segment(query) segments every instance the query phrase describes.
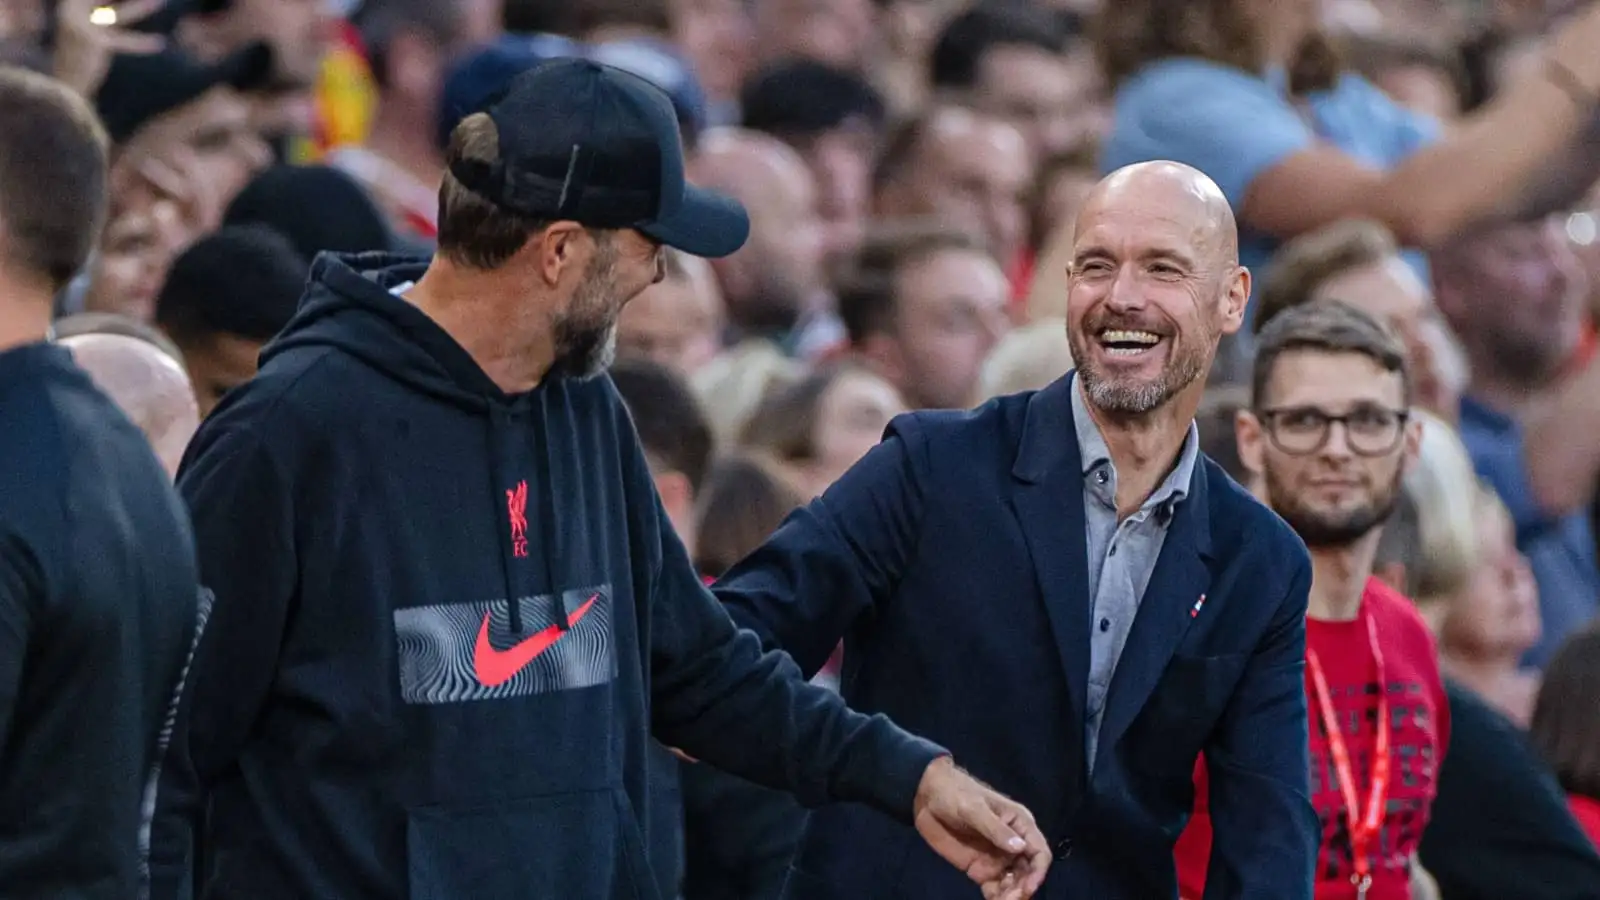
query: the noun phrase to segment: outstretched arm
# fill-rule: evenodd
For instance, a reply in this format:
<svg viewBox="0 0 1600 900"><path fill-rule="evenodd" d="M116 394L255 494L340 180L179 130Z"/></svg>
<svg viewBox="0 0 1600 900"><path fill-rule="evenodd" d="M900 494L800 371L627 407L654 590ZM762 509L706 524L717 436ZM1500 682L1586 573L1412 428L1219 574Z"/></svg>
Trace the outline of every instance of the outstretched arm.
<svg viewBox="0 0 1600 900"><path fill-rule="evenodd" d="M913 557L925 503L919 471L925 471L925 439L914 417L902 416L889 427L884 440L815 501L793 513L768 541L723 576L712 588L736 623L758 634L766 647L783 649L794 658L807 678L814 677L852 623L889 598Z"/></svg>
<svg viewBox="0 0 1600 900"><path fill-rule="evenodd" d="M654 728L657 738L735 775L790 792L809 807L828 802L862 802L916 828L933 849L983 887L985 897L1023 900L1039 888L1050 861L1050 849L1028 810L957 769L943 749L903 731L882 715L866 716L850 710L836 693L804 682L790 657L778 651L763 652L755 635L738 628L701 583L657 503L664 554L653 597L652 690Z"/></svg>
<svg viewBox="0 0 1600 900"><path fill-rule="evenodd" d="M1030 812L957 769L943 749L899 729L883 715L867 716L850 710L836 693L806 683L789 655L763 648L755 634L739 628L700 580L661 507L641 452L634 441L627 464L632 496L649 505L653 513L638 528L654 551L649 579L652 719L656 738L731 773L794 794L802 803L861 802L916 828L933 849L983 887L987 900L1021 900L1032 895L1042 883L1052 855ZM882 576L905 559L878 568L833 557L822 564L839 585L852 585L854 599L867 602L888 592ZM795 629L810 648L807 663L820 667L839 631ZM834 489L816 505L824 507L842 494ZM827 616L826 598L818 596L814 607ZM845 479L870 479L860 473L865 463ZM873 496L849 497L852 506ZM874 450L879 460L894 458Z"/></svg>

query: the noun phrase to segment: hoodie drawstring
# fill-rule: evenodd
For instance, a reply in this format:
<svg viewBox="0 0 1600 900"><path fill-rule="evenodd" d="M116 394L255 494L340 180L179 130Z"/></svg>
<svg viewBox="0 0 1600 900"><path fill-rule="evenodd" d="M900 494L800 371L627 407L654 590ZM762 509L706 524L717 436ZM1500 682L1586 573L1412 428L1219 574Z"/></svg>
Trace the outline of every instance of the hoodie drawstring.
<svg viewBox="0 0 1600 900"><path fill-rule="evenodd" d="M545 397L540 396L541 428L537 438L541 443L538 454L537 481L540 515L538 540L542 550L543 561L554 595L556 622L564 633L571 627L566 605L566 596L558 564L566 557L562 545L563 534L557 520L556 499L552 471L552 458L549 436L551 432Z"/></svg>

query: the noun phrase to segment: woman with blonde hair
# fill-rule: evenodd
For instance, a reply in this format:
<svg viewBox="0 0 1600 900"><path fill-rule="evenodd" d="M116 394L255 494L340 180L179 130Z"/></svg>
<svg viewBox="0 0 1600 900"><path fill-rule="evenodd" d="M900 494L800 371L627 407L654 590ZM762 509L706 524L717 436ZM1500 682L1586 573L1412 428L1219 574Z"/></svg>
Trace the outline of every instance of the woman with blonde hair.
<svg viewBox="0 0 1600 900"><path fill-rule="evenodd" d="M1479 479L1463 443L1453 428L1431 413L1414 409L1411 415L1422 424L1418 461L1403 479L1401 505L1385 528L1378 553L1376 573L1409 597L1446 598L1463 588L1469 580L1477 547L1473 523Z"/></svg>
<svg viewBox="0 0 1600 900"><path fill-rule="evenodd" d="M1423 423L1423 439L1418 463L1403 485L1415 514L1416 548L1398 576L1390 558L1390 574L1403 582L1401 589L1412 597L1437 637L1443 672L1521 727L1528 723L1538 678L1520 667L1521 655L1539 640L1540 624L1536 585L1526 559L1517 549L1510 517L1495 491L1480 482L1463 445L1452 428L1431 414L1416 412ZM1399 535L1406 529L1403 524L1393 530Z"/></svg>

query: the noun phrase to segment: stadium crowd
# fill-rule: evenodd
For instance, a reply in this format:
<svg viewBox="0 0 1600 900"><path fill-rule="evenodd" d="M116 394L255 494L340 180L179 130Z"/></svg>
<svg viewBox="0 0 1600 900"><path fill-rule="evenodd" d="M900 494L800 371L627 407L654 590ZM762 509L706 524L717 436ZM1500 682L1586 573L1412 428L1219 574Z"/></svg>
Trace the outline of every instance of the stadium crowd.
<svg viewBox="0 0 1600 900"><path fill-rule="evenodd" d="M620 313L610 377L628 408L665 514L707 584L727 572L861 460L902 412L975 408L996 397L1047 388L1074 368L1067 297L1083 263L1074 235L1079 212L1103 176L1129 165L1171 159L1210 176L1238 218L1239 260L1254 276L1245 327L1223 338L1198 415L1200 449L1294 526L1279 459L1321 453L1336 421L1354 460L1388 453L1415 426L1414 461L1375 482L1375 579L1409 600L1420 630L1386 661L1426 659L1414 688L1353 715L1424 729L1397 772L1377 865L1403 873L1406 894L1373 889L1373 900L1598 900L1600 886L1600 3L1538 0L133 0L0 0L0 169L0 275L46 271L54 281L51 335L144 436L169 480L179 478L191 437L257 373L258 359L295 317L321 254L431 254L440 236L441 186L465 121L500 98L514 77L555 58L582 57L634 74L666 93L681 129L688 181L738 199L749 212L749 240L721 259L666 249L661 274ZM808 821L801 802L661 745L652 757L650 870L663 899L779 898ZM1265 409L1274 371L1256 351L1300 346L1280 316L1336 301L1383 325L1410 386L1395 421L1317 406ZM27 579L0 575L0 897L92 897L18 864L30 813L39 754L73 756L69 735L25 736L60 662L29 648L37 616L11 608L7 592ZM40 81L16 82L25 69L84 99L108 142L104 205L30 185L35 166L61 153L60 133L38 125ZM0 352L0 549L28 545L32 523L17 510L49 441L5 414L27 372ZM1326 831L1320 867L1345 886L1356 824L1329 762L1309 795ZM1180 891L1193 900L1205 889L1203 789L1200 813L1177 846ZM1332 696L1394 693L1331 657ZM851 675L848 635L811 681L836 689ZM1354 766L1363 785L1377 765L1364 743ZM1311 697L1313 744L1330 736ZM164 702L179 673L144 688Z"/></svg>

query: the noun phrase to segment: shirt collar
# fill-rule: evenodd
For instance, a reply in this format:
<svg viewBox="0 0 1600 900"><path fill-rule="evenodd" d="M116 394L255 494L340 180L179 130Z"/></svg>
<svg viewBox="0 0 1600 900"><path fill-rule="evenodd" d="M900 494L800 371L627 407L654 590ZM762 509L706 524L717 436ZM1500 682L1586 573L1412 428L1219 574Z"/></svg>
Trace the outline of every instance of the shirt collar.
<svg viewBox="0 0 1600 900"><path fill-rule="evenodd" d="M1109 486L1112 497L1115 492L1116 472L1106 443L1088 408L1080 379L1075 372L1070 390L1073 418L1082 465L1082 472L1086 476L1103 466L1110 472ZM1191 421L1176 464L1143 505L1145 509L1169 502L1175 504L1187 496L1199 456L1198 427Z"/></svg>

